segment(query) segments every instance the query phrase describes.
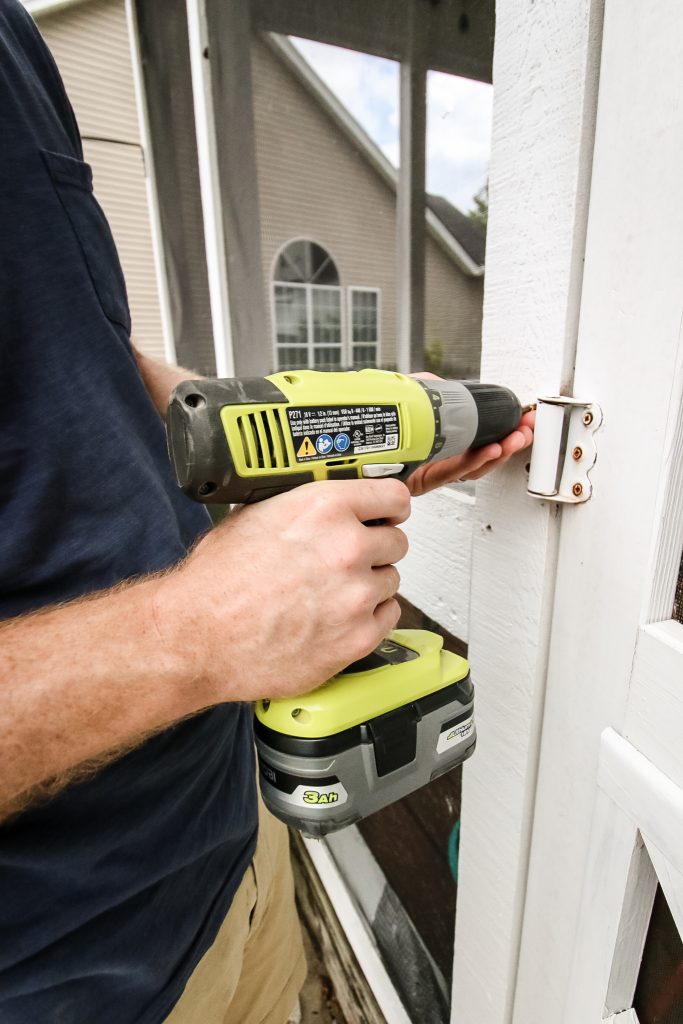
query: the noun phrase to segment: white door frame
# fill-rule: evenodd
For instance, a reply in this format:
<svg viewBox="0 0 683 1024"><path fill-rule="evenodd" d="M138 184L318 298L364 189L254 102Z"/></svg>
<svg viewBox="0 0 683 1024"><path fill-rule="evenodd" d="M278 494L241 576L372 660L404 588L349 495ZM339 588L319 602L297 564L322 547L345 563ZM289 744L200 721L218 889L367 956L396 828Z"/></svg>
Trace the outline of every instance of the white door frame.
<svg viewBox="0 0 683 1024"><path fill-rule="evenodd" d="M639 834L673 910L681 893L674 845L683 839L679 819L683 781L683 626L671 620L674 587L683 541L683 420L683 346L682 342L683 208L679 202L661 210L657 196L677 192L683 171L683 116L676 98L683 92L683 20L676 0L633 6L607 0L574 391L600 402L604 412L591 501L563 515L552 617L541 752L513 1017L514 1024L536 1024L551 1019L568 1024L589 1024L628 1012L638 955L645 938L653 878L635 852ZM627 941L615 946L635 878L639 906ZM660 818L668 806L666 829Z"/></svg>

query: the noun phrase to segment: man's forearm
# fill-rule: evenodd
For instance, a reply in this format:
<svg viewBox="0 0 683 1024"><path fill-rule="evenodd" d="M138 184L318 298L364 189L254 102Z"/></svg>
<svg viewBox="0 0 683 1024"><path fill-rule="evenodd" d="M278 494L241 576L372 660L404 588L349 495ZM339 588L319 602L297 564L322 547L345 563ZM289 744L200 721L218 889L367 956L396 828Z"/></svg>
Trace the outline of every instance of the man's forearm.
<svg viewBox="0 0 683 1024"><path fill-rule="evenodd" d="M65 783L102 764L160 728L214 704L304 693L366 654L395 626L400 611L393 597L400 581L394 563L406 555L407 537L396 526L409 515L409 491L396 480L359 480L312 483L233 514L202 539L173 570L84 599L11 620L0 627L0 819L28 805L36 795L49 795ZM367 521L382 519L388 525L367 527ZM299 611L292 621L293 594Z"/></svg>
<svg viewBox="0 0 683 1024"><path fill-rule="evenodd" d="M145 387L160 415L164 418L171 392L182 381L190 379L198 379L201 375L189 369L160 362L143 355L138 349L132 346Z"/></svg>
<svg viewBox="0 0 683 1024"><path fill-rule="evenodd" d="M31 802L40 783L51 792L70 780L75 766L101 758L104 753L134 744L147 734L198 709L202 703L193 690L183 661L163 647L154 618L154 602L159 579L152 577L141 582L4 623L0 631L0 820Z"/></svg>

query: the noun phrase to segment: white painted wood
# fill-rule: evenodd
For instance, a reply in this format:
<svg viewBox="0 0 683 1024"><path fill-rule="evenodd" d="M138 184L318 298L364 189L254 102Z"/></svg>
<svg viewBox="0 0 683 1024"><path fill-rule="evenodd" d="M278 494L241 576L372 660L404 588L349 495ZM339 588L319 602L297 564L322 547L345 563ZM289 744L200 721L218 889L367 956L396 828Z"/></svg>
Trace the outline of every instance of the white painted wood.
<svg viewBox="0 0 683 1024"><path fill-rule="evenodd" d="M331 854L322 840L304 839L307 850L336 912L340 922L377 1001L389 1024L412 1024L397 994L387 973L371 932L354 902Z"/></svg>
<svg viewBox="0 0 683 1024"><path fill-rule="evenodd" d="M136 102L145 167L145 180L148 202L153 253L166 362L173 365L177 362L171 312L169 289L164 258L163 240L147 104L145 96L136 12L133 0L125 0L125 6L130 45Z"/></svg>
<svg viewBox="0 0 683 1024"><path fill-rule="evenodd" d="M662 210L656 195L678 188L683 170L683 110L670 100L683 90L683 20L675 0L635 8L607 0L590 208L574 389L577 394L590 394L602 407L606 418L599 436L599 457L592 475L595 496L575 514L564 516L559 554L541 758L514 1016L515 1024L530 1024L562 1015L568 996L567 968L578 945L582 884L591 842L591 820L601 732L607 726L623 732L628 715L628 696L638 633L660 583L651 575L675 560L654 554L670 548L660 529L660 510L673 507L680 452L672 443L680 405L681 280L683 276L683 206ZM583 1014L564 1019L581 1024L599 1014L606 994L585 984L593 971L588 964L573 984L585 995ZM657 749L656 691L644 696L641 724L653 723L649 753L657 767L666 752L662 743ZM596 928L613 929L615 908L586 905ZM643 790L643 837L648 840L646 809L654 802L652 788ZM674 721L681 736L683 717Z"/></svg>
<svg viewBox="0 0 683 1024"><path fill-rule="evenodd" d="M628 816L606 794L600 792L595 803L593 837L587 872L587 879L578 920L583 923L582 941L572 952L575 960L567 965L570 976L565 975L566 1003L558 1009L555 1019L563 1024L586 1024L612 1012L629 1009L630 1003L608 1005L608 993L611 977L617 993L622 992L627 979L613 972L613 967L620 923L630 912L625 896L632 870L642 869L642 844L638 844L637 829ZM632 963L634 938L632 934L627 949L627 959ZM634 858L641 862L634 865Z"/></svg>
<svg viewBox="0 0 683 1024"><path fill-rule="evenodd" d="M506 470L477 483L477 525L474 530L470 632L470 657L477 693L478 753L465 767L452 1012L453 1024L497 1024L509 1021L514 992L545 685L547 647L558 529L556 506L528 498L523 467L529 456L521 456ZM583 258L599 52L600 3L587 0L567 0L521 5L513 0L500 0L497 7L494 77L495 86L482 369L482 378L507 384L527 401L542 393L560 394L571 379ZM536 1013L550 1021L542 985L536 992Z"/></svg>
<svg viewBox="0 0 683 1024"><path fill-rule="evenodd" d="M594 814L571 972L562 1019L563 1024L581 1024L597 1017L600 1010L617 1014L631 1007L657 883L661 884L679 930L683 930L683 791L613 729L606 729L602 736L597 780L599 788Z"/></svg>
<svg viewBox="0 0 683 1024"><path fill-rule="evenodd" d="M675 395L683 395L683 345L679 349L677 364L671 382L667 382L672 398L669 415L665 429L663 478L660 489L656 519L661 525L654 548L651 572L652 585L645 613L646 620L652 622L671 619L676 584L683 547L683 402L676 402Z"/></svg>
<svg viewBox="0 0 683 1024"><path fill-rule="evenodd" d="M208 43L205 6L206 0L187 0L188 29L202 208L217 377L235 377L235 360L233 346L222 212L222 204L216 147L216 135L209 63L204 56Z"/></svg>
<svg viewBox="0 0 683 1024"><path fill-rule="evenodd" d="M370 926L375 919L376 913L387 884L386 877L356 825L352 825L324 838L326 849L330 852L355 901L365 920Z"/></svg>
<svg viewBox="0 0 683 1024"><path fill-rule="evenodd" d="M607 989L606 1004L608 1010L619 1011L631 1007L643 953L657 885L657 876L650 856L640 833L636 832L631 862L623 893L623 901ZM613 832L607 839L613 848L615 836Z"/></svg>
<svg viewBox="0 0 683 1024"><path fill-rule="evenodd" d="M612 729L606 729L602 737L598 781L600 787L631 819L639 828L647 845L652 844L666 857L675 871L683 873L683 790L641 753Z"/></svg>
<svg viewBox="0 0 683 1024"><path fill-rule="evenodd" d="M604 1024L639 1024L639 1020L635 1010L630 1009L625 1012L613 1015L604 1020Z"/></svg>
<svg viewBox="0 0 683 1024"><path fill-rule="evenodd" d="M447 488L413 499L411 517L403 527L410 541L409 553L399 566L401 577L400 591L403 596L454 635L465 642L469 640L469 619L472 541L474 531L486 531L487 524L479 521L474 495L458 490Z"/></svg>
<svg viewBox="0 0 683 1024"><path fill-rule="evenodd" d="M647 757L656 762L662 771L678 785L683 787L683 736L681 726L683 715L683 625L673 620L644 626L639 630L623 732L624 736Z"/></svg>

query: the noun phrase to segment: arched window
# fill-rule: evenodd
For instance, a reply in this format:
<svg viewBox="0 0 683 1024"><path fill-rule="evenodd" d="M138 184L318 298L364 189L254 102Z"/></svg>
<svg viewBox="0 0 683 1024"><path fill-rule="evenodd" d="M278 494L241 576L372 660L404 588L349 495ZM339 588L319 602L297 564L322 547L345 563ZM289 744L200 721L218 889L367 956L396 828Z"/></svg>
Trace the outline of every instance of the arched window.
<svg viewBox="0 0 683 1024"><path fill-rule="evenodd" d="M297 240L289 243L278 256L274 272L274 298L278 369L311 368L329 370L342 369L341 292L337 268L330 255L320 245L308 240Z"/></svg>

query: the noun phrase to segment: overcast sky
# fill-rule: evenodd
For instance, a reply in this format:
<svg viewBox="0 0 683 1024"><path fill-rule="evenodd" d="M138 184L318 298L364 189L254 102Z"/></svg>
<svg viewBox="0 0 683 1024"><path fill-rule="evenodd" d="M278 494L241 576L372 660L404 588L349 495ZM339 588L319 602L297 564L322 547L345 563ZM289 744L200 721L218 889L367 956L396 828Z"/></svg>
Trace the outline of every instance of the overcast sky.
<svg viewBox="0 0 683 1024"><path fill-rule="evenodd" d="M471 210L473 196L485 182L488 172L491 124L492 89L490 85L431 71L428 76L427 187L429 192L443 195L464 211ZM294 43L322 79L361 124L396 167L399 158L398 66L395 62L303 39L293 39Z"/></svg>

